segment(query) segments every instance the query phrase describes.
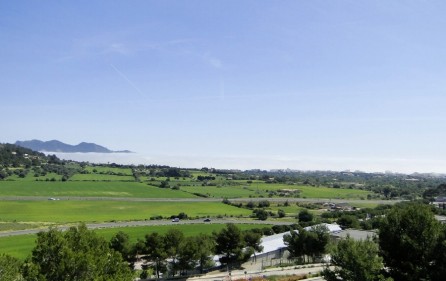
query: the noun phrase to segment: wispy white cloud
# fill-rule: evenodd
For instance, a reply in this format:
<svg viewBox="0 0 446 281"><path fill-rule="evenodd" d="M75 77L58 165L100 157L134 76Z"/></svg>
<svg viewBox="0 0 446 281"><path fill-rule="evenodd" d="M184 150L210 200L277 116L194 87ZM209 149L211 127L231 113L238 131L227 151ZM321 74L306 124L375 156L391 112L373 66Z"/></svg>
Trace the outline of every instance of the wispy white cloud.
<svg viewBox="0 0 446 281"><path fill-rule="evenodd" d="M132 50L126 45L122 43L120 43L114 42L105 47L103 51L105 53L114 53L124 55L129 55L133 53L133 50Z"/></svg>
<svg viewBox="0 0 446 281"><path fill-rule="evenodd" d="M123 41L119 41L106 39L92 38L82 38L80 39L74 39L71 47L67 53L60 57L55 60L58 62L64 62L72 60L85 59L90 59L96 57L115 55L128 56L136 53L137 49L132 45Z"/></svg>
<svg viewBox="0 0 446 281"><path fill-rule="evenodd" d="M223 67L223 62L218 58L208 53L206 53L203 57L204 61L209 65L216 69L222 69Z"/></svg>

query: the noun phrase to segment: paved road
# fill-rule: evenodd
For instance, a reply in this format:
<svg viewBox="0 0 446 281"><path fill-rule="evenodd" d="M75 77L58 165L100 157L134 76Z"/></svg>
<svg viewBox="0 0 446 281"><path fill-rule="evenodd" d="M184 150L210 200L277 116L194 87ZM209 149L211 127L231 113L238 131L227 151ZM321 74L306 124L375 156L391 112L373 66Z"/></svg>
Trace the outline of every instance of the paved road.
<svg viewBox="0 0 446 281"><path fill-rule="evenodd" d="M199 220L184 220L177 222L172 222L169 220L129 221L121 222L114 222L98 223L86 224L89 229L113 228L120 227L152 226L166 225L191 224L224 224L228 223L247 224L261 224L288 225L292 222L283 222L251 220L220 219L213 220L210 222L205 222L201 219ZM23 230L8 231L0 232L0 237L12 236L21 235L31 234L35 234L42 231L48 230L50 228L47 227L43 228ZM63 231L68 229L71 225L67 225L63 226L57 226L56 228Z"/></svg>
<svg viewBox="0 0 446 281"><path fill-rule="evenodd" d="M148 198L126 197L74 197L62 196L62 197L53 198L59 200L84 201L117 201L140 202L222 202L223 198ZM343 202L356 203L388 204L393 204L403 201L401 200L371 200L349 199L337 199L315 198L236 198L228 200L232 202L247 202L251 201L255 202L267 200L271 202L303 202L322 203L326 202L339 203ZM49 200L53 197L41 196L0 196L0 201L42 201Z"/></svg>

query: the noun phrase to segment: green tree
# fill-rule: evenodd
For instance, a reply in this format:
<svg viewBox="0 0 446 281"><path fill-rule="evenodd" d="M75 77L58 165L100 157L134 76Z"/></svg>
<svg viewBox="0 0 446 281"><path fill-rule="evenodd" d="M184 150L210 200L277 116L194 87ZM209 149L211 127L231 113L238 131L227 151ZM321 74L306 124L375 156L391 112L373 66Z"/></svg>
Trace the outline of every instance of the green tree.
<svg viewBox="0 0 446 281"><path fill-rule="evenodd" d="M249 201L246 205L247 208L252 209L255 207L255 203L253 201Z"/></svg>
<svg viewBox="0 0 446 281"><path fill-rule="evenodd" d="M260 220L267 220L268 216L268 212L266 210L262 209L256 209L254 210L253 211L253 216Z"/></svg>
<svg viewBox="0 0 446 281"><path fill-rule="evenodd" d="M290 252L290 258L302 258L305 263L305 256L314 258L319 257L324 253L329 240L329 236L327 228L324 226L316 226L311 229L313 230L308 231L300 227L295 231L291 231L290 234L285 234L283 239L288 251Z"/></svg>
<svg viewBox="0 0 446 281"><path fill-rule="evenodd" d="M177 259L178 257L178 267L182 273L187 273L187 270L193 269L197 265L197 261L199 257L198 255L199 253L200 243L201 242L194 238L196 237L185 237L187 238L183 239L179 245Z"/></svg>
<svg viewBox="0 0 446 281"><path fill-rule="evenodd" d="M115 251L109 248L109 245L105 239L96 235L96 233L87 229L84 223L76 227L72 227L64 233L55 229L51 229L46 232L40 232L37 236L37 243L32 252L32 257L27 263L24 272L24 276L26 280L64 280L68 281L75 280L132 280L132 273L126 263L122 259L121 255Z"/></svg>
<svg viewBox="0 0 446 281"><path fill-rule="evenodd" d="M311 213L306 209L302 209L298 214L298 218L299 222L302 226L309 225L307 224L313 221L313 214Z"/></svg>
<svg viewBox="0 0 446 281"><path fill-rule="evenodd" d="M281 209L279 209L277 215L278 213L278 217L281 218L285 217L286 215L285 211Z"/></svg>
<svg viewBox="0 0 446 281"><path fill-rule="evenodd" d="M262 252L263 250L263 246L261 245L261 241L262 235L259 233L257 233L252 231L248 231L244 233L244 240L246 244L246 247L250 248L254 255L254 259L256 259L255 251L256 252Z"/></svg>
<svg viewBox="0 0 446 281"><path fill-rule="evenodd" d="M0 255L0 281L17 281L24 280L21 271L22 262L19 260L15 258L8 255L4 254Z"/></svg>
<svg viewBox="0 0 446 281"><path fill-rule="evenodd" d="M245 245L243 238L242 231L235 225L229 222L226 227L219 232L214 234L216 243L215 249L217 254L223 255L220 261L222 264L226 264L228 267L235 263L241 262L244 258L243 249Z"/></svg>
<svg viewBox="0 0 446 281"><path fill-rule="evenodd" d="M196 244L200 246L199 247L197 253L198 264L200 269L200 272L203 273L205 269L206 269L214 265L214 261L211 257L215 250L215 241L211 236L204 234L198 234L200 235L194 237L195 241L196 239Z"/></svg>
<svg viewBox="0 0 446 281"><path fill-rule="evenodd" d="M169 229L163 238L164 240L163 246L164 245L167 256L168 257L172 260L171 265L172 272L172 276L175 276L177 268L177 260L179 252L180 246L180 245L184 239L184 235L180 230L176 229Z"/></svg>
<svg viewBox="0 0 446 281"><path fill-rule="evenodd" d="M446 184L441 184L435 188L426 189L423 193L423 198L428 200L430 201L434 201L435 197L442 195L445 196L446 194Z"/></svg>
<svg viewBox="0 0 446 281"><path fill-rule="evenodd" d="M331 263L332 269L328 266L321 272L326 281L355 281L359 280L364 281L369 281L390 280L392 279L385 279L382 274L383 266L382 258L378 255L379 251L378 245L369 239L361 241L355 241L349 237L338 242L331 252Z"/></svg>
<svg viewBox="0 0 446 281"><path fill-rule="evenodd" d="M165 250L164 240L162 236L157 233L153 233L145 235L145 247L146 259L154 263L155 271L157 278L160 278L160 273L165 271L166 267L165 260L168 256Z"/></svg>
<svg viewBox="0 0 446 281"><path fill-rule="evenodd" d="M258 202L258 207L261 208L266 208L270 206L270 202L267 200L263 200Z"/></svg>
<svg viewBox="0 0 446 281"><path fill-rule="evenodd" d="M434 251L434 261L431 265L430 267L431 279L437 281L443 280L446 275L446 226L442 224L442 231Z"/></svg>
<svg viewBox="0 0 446 281"><path fill-rule="evenodd" d="M353 228L359 228L360 226L358 218L352 215L348 215L344 214L339 218L338 218L337 222L340 226L342 229Z"/></svg>
<svg viewBox="0 0 446 281"><path fill-rule="evenodd" d="M123 259L129 262L133 262L132 247L130 243L129 235L121 231L120 231L114 235L109 242L110 248L118 252L122 255Z"/></svg>
<svg viewBox="0 0 446 281"><path fill-rule="evenodd" d="M317 257L320 258L322 254L326 253L326 248L330 239L328 230L325 225L316 225L311 227L311 230L307 232L304 250L305 248L305 254L306 254L312 257L313 259Z"/></svg>
<svg viewBox="0 0 446 281"><path fill-rule="evenodd" d="M132 245L130 250L131 260L133 263L137 261L139 261L141 255L145 253L146 251L145 240L138 238L135 244Z"/></svg>
<svg viewBox="0 0 446 281"><path fill-rule="evenodd" d="M435 218L429 206L424 205L417 203L411 203L399 206L395 206L386 216L379 228L379 245L385 266L389 268L389 273L396 281L403 280L409 281L414 280L428 280L431 273L432 266L437 264L436 256L437 248L441 244L442 230L442 226Z"/></svg>
<svg viewBox="0 0 446 281"><path fill-rule="evenodd" d="M287 246L287 250L288 250L290 254L290 258L299 258L304 256L305 252L305 242L307 234L307 232L301 227L300 227L296 230L292 230L289 234L285 234L283 237L284 244Z"/></svg>

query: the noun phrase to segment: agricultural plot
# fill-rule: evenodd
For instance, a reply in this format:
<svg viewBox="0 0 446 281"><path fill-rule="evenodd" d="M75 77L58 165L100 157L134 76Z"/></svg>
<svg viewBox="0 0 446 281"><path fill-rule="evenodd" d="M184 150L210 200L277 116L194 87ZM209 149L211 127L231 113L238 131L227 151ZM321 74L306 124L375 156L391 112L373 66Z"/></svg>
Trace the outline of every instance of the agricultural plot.
<svg viewBox="0 0 446 281"><path fill-rule="evenodd" d="M99 174L76 174L69 178L70 181L135 181L134 177L130 175L119 175Z"/></svg>
<svg viewBox="0 0 446 281"><path fill-rule="evenodd" d="M89 181L83 182L69 181L65 182L57 181L53 182L41 181L34 182L24 181L0 181L0 192L1 196L37 196L60 197L119 197L158 198L193 198L197 196L179 190L163 189L142 183L134 182L99 182Z"/></svg>
<svg viewBox="0 0 446 281"><path fill-rule="evenodd" d="M10 181L26 181L30 182L35 181L48 181L52 180L59 181L62 179L62 176L55 173L48 173L45 175L43 175L35 176L34 172L30 171L24 178L20 178L20 177L16 175L12 175L7 178L9 182Z"/></svg>
<svg viewBox="0 0 446 281"><path fill-rule="evenodd" d="M90 173L107 174L119 174L123 175L132 176L132 170L129 168L114 167L100 166L87 166L83 169Z"/></svg>
<svg viewBox="0 0 446 281"><path fill-rule="evenodd" d="M166 181L169 186L173 187L178 185L179 186L200 186L203 184L202 183L196 180L189 178L181 178L177 179L173 178L169 178L169 180L168 181L166 177L145 177L140 179L150 185L156 186L160 186L160 184L164 181Z"/></svg>
<svg viewBox="0 0 446 281"><path fill-rule="evenodd" d="M18 236L0 237L0 250L1 248L0 254L8 254L12 256L23 260L30 255L33 248L34 248L36 239L36 235L22 235Z"/></svg>
<svg viewBox="0 0 446 281"><path fill-rule="evenodd" d="M216 186L181 186L180 189L187 192L197 195L199 194L204 197L215 198L229 198L258 197L259 194L254 190L245 187L237 186L224 186L220 187Z"/></svg>
<svg viewBox="0 0 446 281"><path fill-rule="evenodd" d="M236 198L259 197L298 197L302 198L345 199L365 199L370 192L361 190L349 189L341 189L322 187L316 187L299 185L273 184L261 183L245 184L237 186L226 185L228 186L181 186L180 189L193 194L200 194L205 197L218 198Z"/></svg>
<svg viewBox="0 0 446 281"><path fill-rule="evenodd" d="M128 176L105 175L99 174L77 174L72 177L75 180L70 180L66 182L56 181L31 181L27 180L5 181L0 181L0 194L4 196L47 196L51 197L58 196L91 197L130 197L153 198L192 198L199 194L199 196L214 198L227 198L268 197L271 191L279 191L285 189L292 189L300 191L299 196L305 198L330 198L357 199L367 196L368 192L359 190L349 189L340 189L305 186L293 186L281 184L270 184L260 183L239 185L207 186L202 186L200 182L195 182L188 180L172 180L168 182L169 186L173 187L178 184L180 190L176 190L168 188L158 188L160 182L156 181L145 183L134 182L132 177ZM279 197L277 194L272 197Z"/></svg>
<svg viewBox="0 0 446 281"><path fill-rule="evenodd" d="M249 210L235 207L217 202L142 202L120 201L68 201L60 200L58 201L4 201L0 206L0 221L9 222L17 221L18 222L62 223L93 222L125 221L136 220L145 220L155 216L169 217L184 212L190 217L221 216L249 216L252 212Z"/></svg>
<svg viewBox="0 0 446 281"><path fill-rule="evenodd" d="M267 192L273 191L278 192L281 190L299 190L299 196L302 198L306 198L347 199L359 199L366 198L370 192L362 190L352 189L331 188L325 187L317 187L302 185L273 184L263 183L250 184L251 188L255 188Z"/></svg>

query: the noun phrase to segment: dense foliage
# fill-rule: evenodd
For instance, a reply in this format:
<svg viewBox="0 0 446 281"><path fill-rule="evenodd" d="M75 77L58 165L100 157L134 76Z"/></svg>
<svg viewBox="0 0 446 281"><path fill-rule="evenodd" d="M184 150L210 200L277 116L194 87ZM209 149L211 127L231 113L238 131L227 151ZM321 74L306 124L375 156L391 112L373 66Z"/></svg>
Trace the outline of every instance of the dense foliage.
<svg viewBox="0 0 446 281"><path fill-rule="evenodd" d="M36 247L33 249L31 258L25 262L25 266L24 274L25 280L72 280L95 281L100 280L104 281L109 280L132 280L132 272L119 253L111 249L106 240L99 236L94 232L87 229L85 225L81 225L77 227L72 227L65 232L51 229L47 232L40 232L37 237Z"/></svg>
<svg viewBox="0 0 446 281"><path fill-rule="evenodd" d="M216 243L216 254L222 255L220 262L227 265L240 264L248 259L253 253L253 251L243 251L246 245L244 238L244 235L240 229L236 225L232 224L227 224L227 227L223 229L219 232L214 234L215 239ZM251 250L254 248L249 248Z"/></svg>
<svg viewBox="0 0 446 281"><path fill-rule="evenodd" d="M48 160L46 156L42 153L39 153L29 149L14 145L10 144L0 144L0 166L7 167L17 167L24 166L29 167L32 165L39 165L43 162L47 162Z"/></svg>
<svg viewBox="0 0 446 281"><path fill-rule="evenodd" d="M295 231L291 231L289 234L285 234L283 239L285 244L287 248L290 253L290 258L299 258L305 261L306 257L310 258L314 261L321 258L322 254L326 252L326 247L329 241L329 236L328 229L322 225L317 226L313 226L311 230L306 230L303 228L299 228Z"/></svg>
<svg viewBox="0 0 446 281"><path fill-rule="evenodd" d="M19 281L24 280L21 273L20 269L21 265L21 261L17 259L7 255L2 254L1 256L0 254L0 280L3 281Z"/></svg>
<svg viewBox="0 0 446 281"><path fill-rule="evenodd" d="M12 175L16 175L21 178L26 177L31 172L34 177L46 176L49 173L54 173L61 176L61 180L65 181L74 174L81 171L81 165L67 165L68 161L63 161L59 159L54 155L48 155L30 150L30 149L10 144L0 144L0 180L5 179Z"/></svg>
<svg viewBox="0 0 446 281"><path fill-rule="evenodd" d="M389 273L396 281L403 280L435 280L446 273L445 247L446 243L445 236L446 227L436 220L430 207L422 204L409 203L394 207L386 216L379 229L379 244L385 265L389 268Z"/></svg>
<svg viewBox="0 0 446 281"><path fill-rule="evenodd" d="M345 280L390 280L401 281L430 280L435 281L443 280L446 273L446 226L435 219L432 207L421 203L409 202L395 205L383 218L378 228L378 243L368 240L359 242L348 239L339 241L335 248L331 251L333 269L326 268L323 275L328 281Z"/></svg>
<svg viewBox="0 0 446 281"><path fill-rule="evenodd" d="M364 281L371 281L392 280L390 279L386 279L383 275L383 264L382 257L378 256L379 250L378 245L369 239L356 241L347 236L347 239L339 241L336 247L331 252L331 265L335 268L326 267L322 273L326 281L355 281L359 280Z"/></svg>

